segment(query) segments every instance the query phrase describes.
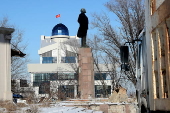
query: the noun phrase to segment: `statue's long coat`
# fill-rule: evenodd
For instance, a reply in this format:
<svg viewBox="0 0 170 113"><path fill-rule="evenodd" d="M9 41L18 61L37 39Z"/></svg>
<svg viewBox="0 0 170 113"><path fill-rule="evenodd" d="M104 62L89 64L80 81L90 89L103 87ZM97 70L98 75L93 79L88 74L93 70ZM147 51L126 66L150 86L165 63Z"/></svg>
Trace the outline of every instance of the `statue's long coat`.
<svg viewBox="0 0 170 113"><path fill-rule="evenodd" d="M80 25L78 31L77 36L82 38L86 36L88 27L88 20L87 16L83 13L81 13L80 15L79 13L78 22Z"/></svg>

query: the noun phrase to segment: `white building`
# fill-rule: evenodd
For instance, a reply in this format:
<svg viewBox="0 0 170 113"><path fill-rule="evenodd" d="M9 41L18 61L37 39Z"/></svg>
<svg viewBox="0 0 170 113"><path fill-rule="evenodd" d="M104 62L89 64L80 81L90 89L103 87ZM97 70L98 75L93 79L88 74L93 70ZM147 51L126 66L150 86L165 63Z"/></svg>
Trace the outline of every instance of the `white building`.
<svg viewBox="0 0 170 113"><path fill-rule="evenodd" d="M77 61L78 54L78 50L80 46L79 42L81 42L79 38L75 36L69 36L69 32L67 27L63 24L59 23L52 30L52 36L46 36L42 35L41 38L41 47L38 53L40 56L40 64L28 64L28 70L31 74L31 83L32 81L34 87L38 86L39 88L39 94L45 94L48 92L57 92L58 95L60 91L63 96L63 92L67 93L66 96L67 97L75 98L76 97L78 93L77 88L78 90L78 84L77 80L78 76L78 59ZM98 96L102 94L102 85L100 81L102 81L99 79L103 78L107 87L109 95L111 92L111 79L107 72L108 72L108 70L104 65L100 64L101 69L100 70L103 74L99 74L96 70L95 73L95 88L96 96ZM99 76L103 76L104 77L99 77Z"/></svg>

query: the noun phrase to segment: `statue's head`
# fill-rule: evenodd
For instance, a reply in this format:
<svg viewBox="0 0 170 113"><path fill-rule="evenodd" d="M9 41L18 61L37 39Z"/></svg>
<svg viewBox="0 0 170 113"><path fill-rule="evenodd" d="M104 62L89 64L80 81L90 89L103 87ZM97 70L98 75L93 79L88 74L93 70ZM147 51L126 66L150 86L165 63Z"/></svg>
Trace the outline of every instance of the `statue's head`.
<svg viewBox="0 0 170 113"><path fill-rule="evenodd" d="M83 7L80 11L82 12L80 13L86 13L86 11Z"/></svg>

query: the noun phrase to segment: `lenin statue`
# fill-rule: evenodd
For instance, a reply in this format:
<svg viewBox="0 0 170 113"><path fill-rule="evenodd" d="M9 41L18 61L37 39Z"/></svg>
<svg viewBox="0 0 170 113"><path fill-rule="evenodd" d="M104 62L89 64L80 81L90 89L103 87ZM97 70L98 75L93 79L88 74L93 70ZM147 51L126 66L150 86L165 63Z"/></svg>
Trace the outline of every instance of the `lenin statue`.
<svg viewBox="0 0 170 113"><path fill-rule="evenodd" d="M85 15L86 11L83 7L80 11L82 12L79 14L78 21L79 25L80 25L78 30L77 37L83 38L81 40L81 46L83 47L87 47L86 42L86 38L88 27L88 17Z"/></svg>

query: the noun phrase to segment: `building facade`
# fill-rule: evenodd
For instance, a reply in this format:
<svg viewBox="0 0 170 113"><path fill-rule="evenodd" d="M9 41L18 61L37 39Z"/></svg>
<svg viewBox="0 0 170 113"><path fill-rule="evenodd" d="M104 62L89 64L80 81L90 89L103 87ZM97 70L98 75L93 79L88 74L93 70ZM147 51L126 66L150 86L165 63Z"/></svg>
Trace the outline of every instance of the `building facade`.
<svg viewBox="0 0 170 113"><path fill-rule="evenodd" d="M46 36L42 35L41 38L41 48L37 51L40 56L40 64L28 64L28 71L31 75L31 83L32 81L34 87L39 87L39 94L48 94L52 95L63 98L65 97L76 98L78 94L78 79L79 75L78 60L78 51L80 47L80 40L81 39L76 36L69 36L69 31L67 27L63 24L59 22L52 30L52 36ZM101 97L103 93L103 84L108 94L111 94L111 77L109 76L107 67L101 64L99 64L100 68L100 74L96 67L94 70L95 76L94 75L95 81L95 96L97 97ZM103 81L105 82L100 82Z"/></svg>
<svg viewBox="0 0 170 113"><path fill-rule="evenodd" d="M147 61L148 73L147 71L148 76L147 77L148 83L142 84L146 90L147 88L146 93L148 97L147 99L145 95L145 102L147 102L148 103L144 106L152 112L170 112L170 105L169 107L170 99L170 71L170 53L169 55L170 49L170 37L170 14L169 10L170 4L170 0L146 0L145 5L145 14L146 34L147 55Z"/></svg>

